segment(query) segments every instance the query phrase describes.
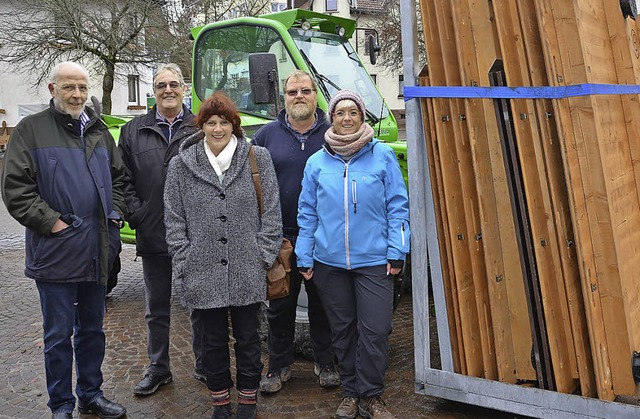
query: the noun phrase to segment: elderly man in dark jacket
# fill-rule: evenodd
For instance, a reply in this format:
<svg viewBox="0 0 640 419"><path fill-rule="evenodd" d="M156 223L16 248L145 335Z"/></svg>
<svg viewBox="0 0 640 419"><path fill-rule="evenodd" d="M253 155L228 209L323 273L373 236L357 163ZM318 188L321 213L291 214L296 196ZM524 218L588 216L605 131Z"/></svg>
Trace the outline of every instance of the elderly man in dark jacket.
<svg viewBox="0 0 640 419"><path fill-rule="evenodd" d="M144 377L134 388L134 394L140 396L153 394L160 386L172 382L169 357L170 305L172 286L172 266L165 239L163 192L168 163L178 152L181 142L196 131L193 114L182 104L185 86L181 70L176 64L164 64L159 66L153 80L156 106L145 115L135 118L123 127L118 146L126 167L125 196L128 208L127 220L132 228L136 229L136 244L137 254L142 257L146 304L145 318L148 329L148 354L150 362Z"/></svg>
<svg viewBox="0 0 640 419"><path fill-rule="evenodd" d="M6 154L1 186L3 199L10 214L26 227L26 276L36 280L43 316L45 367L50 409L54 418L71 418L76 403L72 388L73 355L75 355L77 381L76 392L80 413L93 413L103 418L121 418L126 412L124 407L105 398L101 389L103 379L101 368L105 353L105 336L103 330L106 281L120 242L119 232L125 210L122 188L124 168L113 139L107 128L92 110L84 107L88 94L88 74L82 66L72 62L63 62L53 69L48 86L52 98L49 109L23 119L13 131Z"/></svg>

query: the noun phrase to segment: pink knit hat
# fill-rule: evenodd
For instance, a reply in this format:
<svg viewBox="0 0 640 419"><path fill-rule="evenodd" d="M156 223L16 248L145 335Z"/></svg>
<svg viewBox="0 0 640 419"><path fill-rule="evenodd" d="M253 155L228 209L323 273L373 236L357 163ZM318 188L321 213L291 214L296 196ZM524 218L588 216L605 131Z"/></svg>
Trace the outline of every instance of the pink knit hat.
<svg viewBox="0 0 640 419"><path fill-rule="evenodd" d="M363 119L366 119L366 108L363 100L360 95L355 92L348 90L341 90L332 97L329 104L328 113L329 122L332 123L333 121L333 114L338 103L343 100L350 100L354 102L360 111L363 116Z"/></svg>

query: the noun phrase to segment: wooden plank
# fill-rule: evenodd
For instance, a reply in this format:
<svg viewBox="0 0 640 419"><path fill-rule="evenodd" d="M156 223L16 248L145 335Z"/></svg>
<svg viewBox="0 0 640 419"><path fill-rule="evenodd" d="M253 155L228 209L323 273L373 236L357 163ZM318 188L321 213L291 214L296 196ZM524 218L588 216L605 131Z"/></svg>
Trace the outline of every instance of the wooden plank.
<svg viewBox="0 0 640 419"><path fill-rule="evenodd" d="M459 310L457 302L453 297L457 291L451 268L452 264L452 253L450 247L450 238L448 232L444 227L448 222L443 190L439 159L439 154L436 149L434 117L431 99L422 99L423 125L428 128L425 132L429 166L431 175L432 193L434 197L436 224L441 257L440 261L445 293L445 302L447 309L454 372L462 372L461 359L464 348L459 345L462 339L459 316ZM428 77L419 78L420 85L429 85Z"/></svg>
<svg viewBox="0 0 640 419"><path fill-rule="evenodd" d="M464 239L469 247L476 302L483 359L483 378L498 379L492 320L484 259L484 250L480 243L481 236L480 219L471 148L468 139L468 132L465 120L460 116L464 114L464 100L448 100L450 106L453 137L449 137L447 143L453 145L452 153L455 152L462 195L467 228L467 235ZM444 85L460 85L460 80L452 18L451 9L446 3L440 3L436 9L437 24L443 60L443 73L438 75L439 80Z"/></svg>
<svg viewBox="0 0 640 419"><path fill-rule="evenodd" d="M617 284L609 276L599 282L604 306L612 304L621 312L624 319L619 323L605 323L607 339L626 341L626 345L616 346L609 344L612 356L612 364L618 374L614 375L614 392L618 395L635 395L635 386L628 363L633 350L640 348L640 336L637 325L640 320L640 288L637 281L640 264L640 209L629 145L630 139L626 130L621 96L600 95L591 97L597 138L591 138L594 154L598 153L602 167L609 219L600 219L600 226L611 230L614 248L613 258L608 262L617 264L619 275ZM614 1L604 0L589 1L579 0L574 3L580 38L584 52L587 81L591 83L617 83L618 79L604 11L616 5ZM621 15L616 24L622 25L624 21Z"/></svg>
<svg viewBox="0 0 640 419"><path fill-rule="evenodd" d="M549 100L534 100L536 118L540 137L540 149L538 153L538 160L545 165L541 170L548 180L547 186L550 196L551 213L547 222L554 224L555 238L559 254L564 288L569 308L570 321L573 334L573 342L582 396L596 397L595 380L585 309L580 287L579 267L575 250L573 228L570 216L569 200L557 130L553 117L553 103ZM549 85L544 63L543 51L537 19L535 19L535 0L522 0L516 3L528 67L529 85L536 86L545 86Z"/></svg>
<svg viewBox="0 0 640 419"><path fill-rule="evenodd" d="M483 358L478 315L469 249L464 238L469 236L465 218L462 188L458 174L457 161L453 141L451 140L453 136L451 124L442 120L436 123L436 133L440 155L441 167L447 210L449 221L448 226L453 258L453 267L457 289L457 294L461 323L463 342L465 349L465 360L467 368L467 374L479 377L483 376ZM434 115L443 117L451 114L447 101L442 99L433 99Z"/></svg>
<svg viewBox="0 0 640 419"><path fill-rule="evenodd" d="M546 173L544 169L537 120L532 100L511 100L513 117L523 183L535 255L535 260L542 298L544 316L553 368L553 373L557 390L566 393L572 393L577 385L577 371L568 305L562 278L562 272L557 244L554 224L546 222L552 218ZM516 4L508 0L494 0L492 4L508 85L513 86L530 85L527 64Z"/></svg>
<svg viewBox="0 0 640 419"><path fill-rule="evenodd" d="M515 356L515 375L521 380L536 379L531 364L531 332L524 291L519 252L515 243L515 233L501 147L496 139L499 138L492 102L488 100L466 99L465 104L476 173L477 188L480 197L483 234L490 289L492 297L492 304L507 304L510 312L510 328L494 329L494 334L504 333L506 338L511 338ZM475 52L479 49L488 49L492 60L496 58L497 50L492 34L483 38L486 32L474 33L476 14L476 3L465 0L451 1L453 14L457 17L454 29L457 43L462 85L484 84L488 86L488 67L481 72L480 68L487 66L486 61L479 62Z"/></svg>
<svg viewBox="0 0 640 419"><path fill-rule="evenodd" d="M624 335L604 327L608 324L623 325L625 320L619 309L622 301L614 284L619 282L619 272L615 256L615 242L611 225L604 220L611 220L606 194L605 179L597 141L598 135L594 118L592 98L582 97L556 101L557 120L562 130L563 151L572 205L572 217L580 263L583 295L585 300L599 397L610 400L615 396L612 387L622 386L625 381L623 368L613 352L629 346ZM536 7L540 27L545 36L545 61L550 74L549 79L555 85L587 83L587 75L576 14L572 2L567 0L537 0Z"/></svg>
<svg viewBox="0 0 640 419"><path fill-rule="evenodd" d="M599 298L588 289L589 285L597 270L589 227L586 217L586 197L582 188L583 181L579 167L578 152L568 99L552 101L554 118L560 130L558 131L560 148L563 157L562 161L566 177L571 216L576 245L575 247L579 262L578 266L580 271L582 292L584 297L586 320L590 331L589 338L594 367L595 383L598 396L605 399L613 399L613 394L611 386L610 363L606 346L602 346L605 341L602 309ZM536 1L535 8L543 46L545 64L550 85L561 85L564 78L561 62L558 33L551 7L551 2ZM571 33L571 27L563 29Z"/></svg>
<svg viewBox="0 0 640 419"><path fill-rule="evenodd" d="M457 300L458 316L461 340L461 347L464 347L464 352L460 351L462 368L466 375L483 376L483 358L471 265L468 246L457 237L468 237L464 212L463 196L459 179L455 153L452 149L453 144L449 139L453 137L451 124L443 120L443 116L451 115L448 102L442 99L432 99L436 145L433 149L438 151L444 196L442 198L447 210L448 223L444 226L448 231L452 262L451 266L455 282L453 298ZM437 30L437 17L433 7L423 7L423 15L429 24L424 25L430 80L431 85L441 85L442 81L433 77L444 73L442 53Z"/></svg>
<svg viewBox="0 0 640 419"><path fill-rule="evenodd" d="M640 22L630 19L626 19L623 25L620 21L620 14L615 7L606 7L605 11L615 66L619 84L640 84ZM640 138L640 126L637 122L640 117L640 99L638 95L622 95L621 97L625 118L626 129L630 138ZM630 146L636 181L636 189L640 197L640 141L630 141Z"/></svg>
<svg viewBox="0 0 640 419"><path fill-rule="evenodd" d="M620 14L616 14L610 2L602 1L606 21L615 69L617 82L621 84L640 84L640 40L638 36L638 22L630 19L623 19ZM636 141L640 136L640 105L638 95L620 95L622 110L621 117L627 134L628 155L633 173L636 195L640 197L640 141ZM625 309L629 334L629 340L633 350L638 351L640 347L640 330L636 326L640 320L640 287L633 277L622 276L623 295L625 300ZM637 272L637 265L629 268ZM637 237L633 240L637 245Z"/></svg>

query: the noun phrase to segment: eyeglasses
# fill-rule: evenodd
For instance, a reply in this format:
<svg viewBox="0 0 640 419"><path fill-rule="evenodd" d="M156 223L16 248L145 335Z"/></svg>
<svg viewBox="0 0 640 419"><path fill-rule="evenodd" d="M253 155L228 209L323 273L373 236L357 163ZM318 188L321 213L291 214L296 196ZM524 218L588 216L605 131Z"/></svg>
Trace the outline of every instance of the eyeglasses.
<svg viewBox="0 0 640 419"><path fill-rule="evenodd" d="M155 85L155 90L165 90L168 85L173 91L177 89L182 85L178 82L176 81L172 81L168 83L165 82L161 82Z"/></svg>
<svg viewBox="0 0 640 419"><path fill-rule="evenodd" d="M304 88L303 89L287 90L285 93L290 97L296 97L300 92L303 96L307 96L316 91L316 89Z"/></svg>
<svg viewBox="0 0 640 419"><path fill-rule="evenodd" d="M75 91L77 89L82 93L87 93L89 88L85 85L77 85L73 84L71 85L66 85L60 86L60 89L64 91L64 92L71 93ZM53 83L53 85L58 85L55 83Z"/></svg>
<svg viewBox="0 0 640 419"><path fill-rule="evenodd" d="M344 118L347 114L353 119L358 118L361 116L360 112L356 110L352 110L348 112L346 112L341 110L333 113L334 117L339 118Z"/></svg>

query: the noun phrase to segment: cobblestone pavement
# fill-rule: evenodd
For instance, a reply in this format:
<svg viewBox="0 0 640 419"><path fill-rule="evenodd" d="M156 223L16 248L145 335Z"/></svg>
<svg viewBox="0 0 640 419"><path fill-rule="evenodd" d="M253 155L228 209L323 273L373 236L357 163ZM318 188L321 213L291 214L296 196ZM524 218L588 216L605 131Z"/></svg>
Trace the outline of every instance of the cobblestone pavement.
<svg viewBox="0 0 640 419"><path fill-rule="evenodd" d="M154 395L144 398L133 397L132 387L142 376L148 361L146 350L146 336L141 259L136 260L133 246L125 245L122 255L122 269L117 286L108 299L104 325L107 343L106 356L103 366L105 395L123 404L128 410L128 418L208 418L211 414L209 395L205 386L192 378L193 362L190 341L190 327L187 312L175 298L173 304L170 354L174 382L164 386ZM33 281L24 277L24 243L19 229L9 222L3 205L0 200L0 418L49 418L50 414L46 404L48 399L44 377L42 332L42 323L36 287ZM390 367L387 374L385 399L389 408L399 418L507 418L512 416L502 413L415 394L414 385L412 305L409 295L403 299L394 317L394 329L391 339ZM332 418L341 398L341 389L325 390L320 388L313 373L313 362L299 355L293 367L293 377L277 395L259 398L258 418ZM267 365L266 353L263 349L263 362ZM73 417L78 417L77 408Z"/></svg>
<svg viewBox="0 0 640 419"><path fill-rule="evenodd" d="M143 289L140 258L136 261L133 246L125 246L122 256L123 266L118 285L108 299L105 326L107 349L103 366L105 395L125 405L130 418L210 418L211 412L208 392L205 386L192 378L193 364L190 342L190 328L187 311L174 299L172 317L171 347L170 352L174 381L147 398L133 397L132 387L142 376L147 363ZM23 277L24 249L0 248L0 417L33 418L49 417L43 362L41 318L36 287L33 281ZM415 394L414 387L412 305L409 297L403 299L394 319L394 331L391 338L391 350L385 398L391 411L399 418L483 418L510 417L505 414ZM325 390L320 388L313 373L313 361L298 356L293 367L293 377L277 395L259 398L259 418L331 418L341 398L341 389ZM266 366L266 354L263 350L263 360Z"/></svg>

